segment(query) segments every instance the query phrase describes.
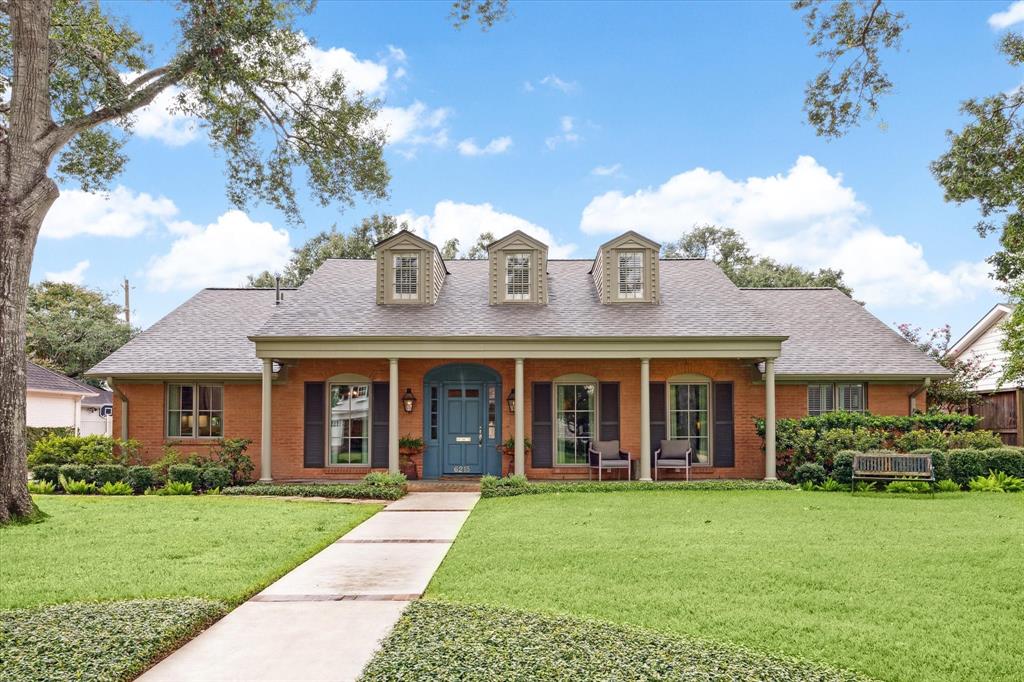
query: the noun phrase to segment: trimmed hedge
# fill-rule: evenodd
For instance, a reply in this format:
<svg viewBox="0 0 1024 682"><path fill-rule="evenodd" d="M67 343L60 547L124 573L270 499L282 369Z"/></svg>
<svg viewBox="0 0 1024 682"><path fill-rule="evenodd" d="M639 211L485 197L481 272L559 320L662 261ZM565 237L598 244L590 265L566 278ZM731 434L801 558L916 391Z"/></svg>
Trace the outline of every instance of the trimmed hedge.
<svg viewBox="0 0 1024 682"><path fill-rule="evenodd" d="M82 464L64 464L59 467L59 475L63 475L66 479L71 480L93 482L93 468Z"/></svg>
<svg viewBox="0 0 1024 682"><path fill-rule="evenodd" d="M612 481L604 482L590 481L568 482L531 482L520 476L511 476L500 478L492 476L486 476L481 479L481 497L487 498L537 494L566 493L592 493L638 491L677 491L686 490L697 491L720 490L795 490L794 486L781 481L744 480L740 479L732 480L672 481L663 482L643 481Z"/></svg>
<svg viewBox="0 0 1024 682"><path fill-rule="evenodd" d="M533 613L486 605L469 605L432 601L420 601L410 604L374 659L369 663L361 678L362 682L400 680L472 681L595 680L700 680L704 681L769 680L796 682L851 682L868 679L855 673L793 658L758 653L733 645L662 633L595 620Z"/></svg>
<svg viewBox="0 0 1024 682"><path fill-rule="evenodd" d="M168 467L168 481L179 483L190 483L194 489L198 490L200 487L200 471L199 467L189 464L173 464Z"/></svg>
<svg viewBox="0 0 1024 682"><path fill-rule="evenodd" d="M220 466L209 466L203 468L200 473L201 482L204 489L222 489L228 487L232 484L232 473L228 468Z"/></svg>
<svg viewBox="0 0 1024 682"><path fill-rule="evenodd" d="M226 612L226 606L220 602L193 598L91 603L71 603L37 608L0 611L0 680L89 680L108 681L132 679L161 655L170 651Z"/></svg>
<svg viewBox="0 0 1024 682"><path fill-rule="evenodd" d="M28 456L28 462L31 467L40 464L83 464L87 465L108 464L128 464L130 460L136 459L139 447L138 441L132 440L123 441L106 436L94 435L85 436L65 435L55 432L43 436L35 442Z"/></svg>
<svg viewBox="0 0 1024 682"><path fill-rule="evenodd" d="M47 481L55 485L58 485L59 467L55 464L40 464L31 468L32 475L35 480Z"/></svg>
<svg viewBox="0 0 1024 682"><path fill-rule="evenodd" d="M142 494L148 489L154 486L156 479L155 473L150 467L142 465L136 465L128 469L126 480L133 489L135 493Z"/></svg>
<svg viewBox="0 0 1024 682"><path fill-rule="evenodd" d="M117 464L104 464L93 467L93 480L99 487L108 482L115 483L127 480L127 467Z"/></svg>
<svg viewBox="0 0 1024 682"><path fill-rule="evenodd" d="M312 484L255 484L244 486L233 486L222 489L222 494L231 495L318 497L340 499L365 499L398 500L406 494L406 485L376 485L361 482L352 484L342 483Z"/></svg>
<svg viewBox="0 0 1024 682"><path fill-rule="evenodd" d="M982 420L979 416L951 413L937 413L917 414L909 416L891 416L839 411L796 419L778 419L776 423L777 434L782 430L811 429L818 433L841 428L854 430L859 428L874 429L891 432L905 432L917 429L932 429L949 432L975 431ZM764 418L756 418L755 424L759 436L764 437Z"/></svg>

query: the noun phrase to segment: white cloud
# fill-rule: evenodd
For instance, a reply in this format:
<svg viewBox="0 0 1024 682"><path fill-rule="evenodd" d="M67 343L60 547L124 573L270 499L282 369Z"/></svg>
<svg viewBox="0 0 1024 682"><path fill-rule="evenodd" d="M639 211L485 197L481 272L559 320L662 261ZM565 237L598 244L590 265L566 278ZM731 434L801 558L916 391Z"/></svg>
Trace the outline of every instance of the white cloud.
<svg viewBox="0 0 1024 682"><path fill-rule="evenodd" d="M535 89L534 85L529 81L525 81L523 84L522 88L524 92L533 92Z"/></svg>
<svg viewBox="0 0 1024 682"><path fill-rule="evenodd" d="M447 146L449 140L446 122L451 112L446 108L431 108L418 100L411 105L404 107L385 106L381 108L376 121L378 127L386 132L388 143L394 145L403 145L407 147L426 145L441 147Z"/></svg>
<svg viewBox="0 0 1024 682"><path fill-rule="evenodd" d="M1018 23L1024 22L1024 0L1018 0L1010 4L1006 10L991 15L988 19L988 24L995 30L1000 30L1008 28Z"/></svg>
<svg viewBox="0 0 1024 682"><path fill-rule="evenodd" d="M477 204L460 203L445 199L435 205L433 215L417 215L408 211L397 217L402 221L408 221L411 229L440 246L452 238L458 238L463 253L474 244L482 232L492 232L498 239L515 230L521 230L548 245L550 258L567 258L576 250L576 245L559 243L550 231L515 215L498 211L489 203Z"/></svg>
<svg viewBox="0 0 1024 682"><path fill-rule="evenodd" d="M375 97L381 95L386 89L389 73L387 64L367 59L361 60L353 52L341 47L323 49L310 44L306 51L306 57L309 61L315 75L320 79L326 79L339 71L344 75L347 89L360 91L368 96ZM404 53L394 47L389 48L401 52L404 62Z"/></svg>
<svg viewBox="0 0 1024 682"><path fill-rule="evenodd" d="M194 290L199 287L218 286L237 286L245 283L246 275L267 269L273 271L281 269L291 255L288 231L275 229L269 222L253 222L243 211L231 210L218 217L217 221L184 235L172 243L167 253L151 258L147 268L148 285L154 290L165 291L176 289Z"/></svg>
<svg viewBox="0 0 1024 682"><path fill-rule="evenodd" d="M590 171L592 175L603 177L618 176L620 173L622 167L620 163L616 163L608 166L597 166Z"/></svg>
<svg viewBox="0 0 1024 682"><path fill-rule="evenodd" d="M179 212L174 202L164 197L156 197L144 192L137 193L123 186L118 186L108 194L91 193L80 190L63 190L44 220L41 232L41 237L61 239L82 235L122 237L133 237L172 219Z"/></svg>
<svg viewBox="0 0 1024 682"><path fill-rule="evenodd" d="M53 282L60 282L74 284L79 284L83 283L85 271L90 267L90 260L83 260L78 262L69 270L53 272L46 272L44 276L45 280Z"/></svg>
<svg viewBox="0 0 1024 682"><path fill-rule="evenodd" d="M458 144L458 150L461 155L468 156L494 155L506 152L512 145L512 138L508 136L502 136L491 140L488 144L483 147L478 146L473 138L469 138L462 141Z"/></svg>
<svg viewBox="0 0 1024 682"><path fill-rule="evenodd" d="M986 263L960 261L945 272L929 266L922 247L899 234L889 234L866 220L867 210L838 174L833 175L812 157L802 156L785 174L734 180L720 172L699 168L678 174L659 186L642 189L628 195L614 191L597 196L583 209L580 227L587 234L613 234L632 228L664 242L675 239L695 224L710 223L731 227L742 233L755 252L810 268L831 267L841 269L858 298L877 308L919 305L935 307L993 291Z"/></svg>
<svg viewBox="0 0 1024 682"><path fill-rule="evenodd" d="M567 115L560 118L559 125L561 132L559 135L552 136L545 139L545 145L551 150L556 149L560 144L567 143L577 143L581 138L575 130L575 122L573 117Z"/></svg>
<svg viewBox="0 0 1024 682"><path fill-rule="evenodd" d="M158 94L150 104L132 114L134 135L144 138L158 140L170 146L182 146L191 142L198 137L198 119L176 111L176 99L182 89L177 86L171 86ZM139 76L139 72L123 72L120 77L127 83Z"/></svg>
<svg viewBox="0 0 1024 682"><path fill-rule="evenodd" d="M554 90L557 90L565 94L573 94L579 90L579 83L576 81L567 81L553 73L544 77L537 81L538 85L542 85ZM525 81L523 88L525 92L533 92L535 88L534 84L529 81Z"/></svg>

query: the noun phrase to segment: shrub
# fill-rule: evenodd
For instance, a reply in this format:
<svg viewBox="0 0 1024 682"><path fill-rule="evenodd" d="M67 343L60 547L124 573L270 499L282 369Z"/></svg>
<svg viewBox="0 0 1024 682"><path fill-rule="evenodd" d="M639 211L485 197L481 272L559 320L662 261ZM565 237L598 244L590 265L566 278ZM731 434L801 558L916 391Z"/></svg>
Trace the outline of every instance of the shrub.
<svg viewBox="0 0 1024 682"><path fill-rule="evenodd" d="M817 463L812 462L808 462L798 466L794 473L794 479L799 484L809 482L815 485L820 485L826 480L826 472L823 466Z"/></svg>
<svg viewBox="0 0 1024 682"><path fill-rule="evenodd" d="M322 484L256 484L244 486L235 486L222 489L221 494L226 495L292 496L299 497L319 497L339 499L365 499L396 500L405 495L407 487L394 485L370 485L360 482L351 484L344 483Z"/></svg>
<svg viewBox="0 0 1024 682"><path fill-rule="evenodd" d="M100 486L108 482L113 483L122 482L127 479L127 468L119 464L104 464L93 467L93 481Z"/></svg>
<svg viewBox="0 0 1024 682"><path fill-rule="evenodd" d="M237 484L243 484L250 481L255 467L250 457L245 454L245 450L252 441L248 439L222 439L213 453L217 463L229 470L233 482Z"/></svg>
<svg viewBox="0 0 1024 682"><path fill-rule="evenodd" d="M69 480L86 481L92 481L93 477L93 472L92 467L79 464L64 464L59 467L59 475Z"/></svg>
<svg viewBox="0 0 1024 682"><path fill-rule="evenodd" d="M965 448L983 450L995 448L1000 448L1004 445L1000 437L991 431L968 431L948 434L947 441L947 447L951 449L956 449Z"/></svg>
<svg viewBox="0 0 1024 682"><path fill-rule="evenodd" d="M893 439L894 448L901 452L910 452L917 449L939 449L943 450L947 448L947 437L943 432L933 429L917 429L902 434Z"/></svg>
<svg viewBox="0 0 1024 682"><path fill-rule="evenodd" d="M931 488L929 484L922 481L900 480L889 482L886 486L886 492L899 494L910 493L923 493L930 492Z"/></svg>
<svg viewBox="0 0 1024 682"><path fill-rule="evenodd" d="M175 464L168 467L168 484L173 483L188 483L194 489L200 488L200 469L194 465L190 464Z"/></svg>
<svg viewBox="0 0 1024 682"><path fill-rule="evenodd" d="M837 453L833 461L832 475L839 483L846 484L850 484L852 480L852 467L854 459L860 452L853 450L844 450Z"/></svg>
<svg viewBox="0 0 1024 682"><path fill-rule="evenodd" d="M230 486L232 482L232 473L225 467L217 465L213 465L202 468L200 472L200 478L203 488L207 490L218 488L224 488Z"/></svg>
<svg viewBox="0 0 1024 682"><path fill-rule="evenodd" d="M994 471L985 476L978 476L969 481L969 486L971 491L980 492L1019 492L1024 490L1024 479L1008 475L1004 472L1000 471Z"/></svg>
<svg viewBox="0 0 1024 682"><path fill-rule="evenodd" d="M973 449L956 449L947 451L947 466L949 477L962 486L967 486L971 479L984 475L984 459L981 451Z"/></svg>
<svg viewBox="0 0 1024 682"><path fill-rule="evenodd" d="M827 492L836 492L848 490L849 486L843 484L831 477L829 477L820 485L815 487L816 490Z"/></svg>
<svg viewBox="0 0 1024 682"><path fill-rule="evenodd" d="M154 494L161 495L192 495L194 491L192 483L187 481L170 481L162 488L154 490Z"/></svg>
<svg viewBox="0 0 1024 682"><path fill-rule="evenodd" d="M26 426L25 432L26 434L26 453L31 453L36 443L43 438L52 435L56 435L62 437L74 435L74 427L36 427Z"/></svg>
<svg viewBox="0 0 1024 682"><path fill-rule="evenodd" d="M996 471L1002 471L1012 476L1024 478L1024 449L1008 447L999 447L982 451L984 472Z"/></svg>
<svg viewBox="0 0 1024 682"><path fill-rule="evenodd" d="M948 493L949 492L961 492L961 486L951 479L942 479L935 485L938 492Z"/></svg>
<svg viewBox="0 0 1024 682"><path fill-rule="evenodd" d="M32 477L38 481L46 481L55 484L58 482L59 469L57 465L53 464L42 464L32 467Z"/></svg>
<svg viewBox="0 0 1024 682"><path fill-rule="evenodd" d="M68 479L62 472L59 476L60 487L67 493L72 495L89 494L93 494L98 491L94 483L81 480Z"/></svg>
<svg viewBox="0 0 1024 682"><path fill-rule="evenodd" d="M859 492L871 492L875 490L875 481L859 481L853 485L854 491Z"/></svg>
<svg viewBox="0 0 1024 682"><path fill-rule="evenodd" d="M133 489L128 483L121 481L112 482L108 481L98 488L98 492L102 495L117 496L131 495L133 493Z"/></svg>
<svg viewBox="0 0 1024 682"><path fill-rule="evenodd" d="M50 480L32 480L27 483L28 491L32 494L53 494L56 490L56 486Z"/></svg>
<svg viewBox="0 0 1024 682"><path fill-rule="evenodd" d="M155 476L153 471L150 467L141 465L131 466L127 471L125 480L131 486L135 493L141 494L154 485L155 481Z"/></svg>
<svg viewBox="0 0 1024 682"><path fill-rule="evenodd" d="M371 472L365 476L362 480L364 484L374 486L396 486L405 487L407 479L403 473Z"/></svg>
<svg viewBox="0 0 1024 682"><path fill-rule="evenodd" d="M174 447L169 445L165 445L160 459L149 465L153 473L154 483L161 485L168 480L168 471L171 466L185 463L185 459L180 452Z"/></svg>
<svg viewBox="0 0 1024 682"><path fill-rule="evenodd" d="M865 428L861 427L854 430L854 444L852 449L862 452L879 449L884 445L886 438L886 433L882 430L870 428Z"/></svg>
<svg viewBox="0 0 1024 682"><path fill-rule="evenodd" d="M529 482L519 475L502 478L487 476L481 479L481 497L488 498L535 494L590 493L656 491L756 490L793 491L794 486L782 481L746 480L741 479L686 481L611 481L545 482Z"/></svg>
<svg viewBox="0 0 1024 682"><path fill-rule="evenodd" d="M72 463L92 465L101 464L125 464L137 454L138 445L137 441L121 441L107 436L93 435L86 436L66 435L51 433L36 441L29 455L29 466L46 463L59 464L68 464Z"/></svg>
<svg viewBox="0 0 1024 682"><path fill-rule="evenodd" d="M855 445L855 438L853 430L846 428L839 428L825 432L816 443L815 450L818 460L823 466L831 463L833 458L839 451L853 449Z"/></svg>

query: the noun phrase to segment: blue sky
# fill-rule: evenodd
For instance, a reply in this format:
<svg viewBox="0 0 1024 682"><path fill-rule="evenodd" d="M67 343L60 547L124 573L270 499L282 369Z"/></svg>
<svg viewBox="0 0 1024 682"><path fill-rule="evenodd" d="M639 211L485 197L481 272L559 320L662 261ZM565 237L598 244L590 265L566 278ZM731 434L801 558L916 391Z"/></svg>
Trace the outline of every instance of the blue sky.
<svg viewBox="0 0 1024 682"><path fill-rule="evenodd" d="M810 267L842 267L858 298L886 323L910 322L928 327L951 323L955 334L964 331L998 299L983 261L997 246L973 232L978 207L947 205L927 166L946 149L945 130L960 127L959 101L1021 86L1024 72L1007 66L994 47L1005 27L1024 29L1024 2L899 3L911 25L900 52L885 56L897 92L883 99L881 117L837 141L825 142L803 121L803 84L821 68L789 3L532 3L512 1L515 16L486 33L469 26L457 32L447 22L447 3L322 3L301 25L316 45L312 62L323 70L342 69L354 84L384 100L381 122L391 135L386 154L393 177L388 201L324 209L304 201L306 227L290 228L280 214L262 205L237 213L225 198L222 161L208 148L202 128L156 104L141 114L127 151L132 159L108 196L87 195L67 185L42 231L32 277L67 279L114 292L124 275L132 279L134 322L150 325L204 286L241 285L245 273L281 266L293 246L335 223L344 230L371 212L401 214L418 231L437 242L456 235L467 248L479 232L523 228L547 240L554 256L589 257L609 237L630 227L665 242L699 222L713 221L740 230L760 253ZM173 49L173 6L151 3L105 3L110 11L126 16L155 48L154 63Z"/></svg>

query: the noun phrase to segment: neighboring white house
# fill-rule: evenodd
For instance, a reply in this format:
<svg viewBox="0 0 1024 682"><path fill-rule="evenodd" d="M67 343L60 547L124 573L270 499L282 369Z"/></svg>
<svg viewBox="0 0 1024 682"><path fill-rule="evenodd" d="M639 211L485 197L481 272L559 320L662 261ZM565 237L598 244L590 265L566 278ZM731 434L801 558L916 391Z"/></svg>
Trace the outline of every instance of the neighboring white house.
<svg viewBox="0 0 1024 682"><path fill-rule="evenodd" d="M1000 385L1000 381L1006 361L1006 354L1001 347L1005 334L1002 324L1013 311L1014 307L1006 304L997 304L947 351L951 357L964 359L973 358L984 364L991 364L994 371L977 383L977 392L985 395L984 402L971 408L971 412L983 417L982 427L998 432L1006 443L1014 445L1024 444L1024 419L1018 418L1024 411L1024 391L1020 382Z"/></svg>
<svg viewBox="0 0 1024 682"><path fill-rule="evenodd" d="M110 415L112 402L110 392L86 385L29 361L26 365L26 422L28 427L57 427L72 428L77 433L83 435L111 435L111 419Z"/></svg>

